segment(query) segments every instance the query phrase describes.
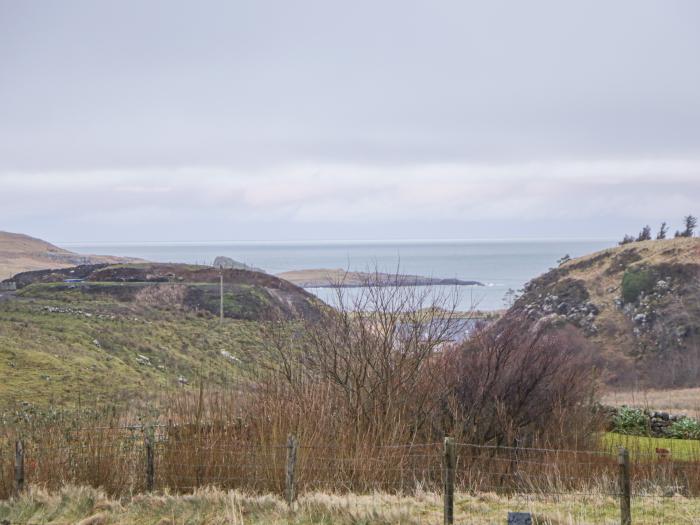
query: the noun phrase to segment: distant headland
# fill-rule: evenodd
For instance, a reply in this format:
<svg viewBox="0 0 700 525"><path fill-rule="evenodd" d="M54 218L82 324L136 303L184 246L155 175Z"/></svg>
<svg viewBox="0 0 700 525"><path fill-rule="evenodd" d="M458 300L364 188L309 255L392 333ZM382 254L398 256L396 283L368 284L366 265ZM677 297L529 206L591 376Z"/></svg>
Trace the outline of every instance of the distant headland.
<svg viewBox="0 0 700 525"><path fill-rule="evenodd" d="M368 285L379 286L432 286L437 285L460 286L484 286L482 282L471 280L465 280L454 278L437 278L414 275L374 272L364 272L348 271L341 269L308 269L283 272L276 275L303 288L328 288L332 287L351 288L363 287Z"/></svg>

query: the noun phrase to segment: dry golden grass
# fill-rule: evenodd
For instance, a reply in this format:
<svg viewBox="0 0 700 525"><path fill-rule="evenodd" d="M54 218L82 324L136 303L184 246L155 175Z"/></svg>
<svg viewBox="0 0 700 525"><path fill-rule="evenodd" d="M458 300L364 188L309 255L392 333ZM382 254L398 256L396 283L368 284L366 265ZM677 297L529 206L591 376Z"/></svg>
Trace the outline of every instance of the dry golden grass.
<svg viewBox="0 0 700 525"><path fill-rule="evenodd" d="M696 237L690 238L674 238L663 240L653 240L640 242L636 242L603 250L599 252L573 259L562 266L569 266L574 265L578 262L595 259L601 253L608 252L616 254L628 250L636 250L645 260L648 264L657 264L663 262L667 262L670 255L677 263L697 263L700 252L700 239Z"/></svg>
<svg viewBox="0 0 700 525"><path fill-rule="evenodd" d="M332 524L345 525L442 524L442 499L435 493L417 493L409 497L376 493L364 495L346 494L310 493L300 497L293 512L289 512L285 503L275 495L253 495L238 491L223 491L211 488L200 489L191 494L178 496L167 494L137 495L119 500L111 499L98 489L68 486L52 493L34 486L20 498L0 503L0 519L12 523L32 524L129 525L221 524L240 525L291 525ZM507 496L490 493L456 494L455 522L476 525L504 523L509 511L532 512L536 524L619 524L619 503L615 498L603 495ZM639 525L664 524L700 524L700 499L675 496L668 498L649 498L635 499L632 506L634 523Z"/></svg>
<svg viewBox="0 0 700 525"><path fill-rule="evenodd" d="M624 405L632 407L660 411L666 411L675 414L683 414L696 419L700 417L700 388L681 388L683 389L660 390L635 390L611 392L604 395L602 399L602 403L613 406L620 406Z"/></svg>
<svg viewBox="0 0 700 525"><path fill-rule="evenodd" d="M91 264L102 263L115 263L131 261L140 261L140 259L122 257L87 255L77 254L58 247L42 240L25 235L0 231L0 280L4 280L20 272L52 268L57 269L71 267L79 263L84 259Z"/></svg>
<svg viewBox="0 0 700 525"><path fill-rule="evenodd" d="M574 259L562 265L562 269L568 270L568 278L585 281L592 300L602 310L596 322L602 325L612 320L619 326L624 325L625 321L624 315L617 309L614 302L619 296L620 279L624 269L642 264L651 265L673 262L678 264L689 263L697 264L700 259L700 238L679 238L674 239L637 242L612 248L589 255ZM624 258L624 252L634 252L641 258L629 265L625 264L616 272L611 271L611 263L617 258ZM612 257L604 258L600 255L609 253Z"/></svg>

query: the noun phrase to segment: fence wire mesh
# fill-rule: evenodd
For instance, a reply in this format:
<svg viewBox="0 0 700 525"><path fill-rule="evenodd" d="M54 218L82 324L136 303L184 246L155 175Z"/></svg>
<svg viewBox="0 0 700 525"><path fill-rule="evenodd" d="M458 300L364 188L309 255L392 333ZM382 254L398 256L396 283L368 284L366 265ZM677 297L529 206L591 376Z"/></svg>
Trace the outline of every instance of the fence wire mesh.
<svg viewBox="0 0 700 525"><path fill-rule="evenodd" d="M22 440L24 481L55 491L68 484L98 487L117 497L153 490L172 494L189 493L205 487L284 496L288 484L289 448L283 437L269 437L265 440L242 439L240 429L165 426L145 427L138 426L79 429ZM614 450L571 450L490 445L455 442L454 499L456 523L501 523L508 510L522 510L540 517L540 523L619 523L620 475L618 457ZM395 523L442 523L445 482L444 442L381 445L358 442L354 447L320 444L306 445L302 437L296 450L293 472L297 505L306 505L325 496L357 517L379 512L392 516ZM635 453L630 468L631 503L635 523L670 523L666 516L680 503L700 494L700 462L659 457L641 452ZM10 498L17 491L15 442L7 441L0 468L0 497ZM688 506L688 523L699 523L695 510L697 506ZM152 478L149 482L148 443L152 448Z"/></svg>

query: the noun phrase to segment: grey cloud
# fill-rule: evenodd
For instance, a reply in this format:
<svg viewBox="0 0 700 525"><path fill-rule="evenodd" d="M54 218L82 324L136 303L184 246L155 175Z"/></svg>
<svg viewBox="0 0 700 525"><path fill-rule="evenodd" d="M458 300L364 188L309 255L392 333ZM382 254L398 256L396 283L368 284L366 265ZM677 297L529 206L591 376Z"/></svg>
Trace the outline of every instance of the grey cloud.
<svg viewBox="0 0 700 525"><path fill-rule="evenodd" d="M0 187L2 227L60 239L197 238L461 237L574 235L607 236L692 210L700 185L700 31L700 4L692 0L640 0L561 2L556 0L471 2L462 0L358 2L244 0L191 2L176 0L101 2L78 0L51 2L0 0Z"/></svg>
<svg viewBox="0 0 700 525"><path fill-rule="evenodd" d="M648 155L681 156L696 153L700 136L700 66L697 60L700 38L695 22L700 16L696 1L537 2L388 1L343 3L305 0L300 2L242 1L235 2L129 1L109 3L72 0L60 3L16 2L0 1L2 41L0 56L4 80L0 85L0 163L8 168L74 169L154 165L215 164L258 166L305 161L394 163Z"/></svg>
<svg viewBox="0 0 700 525"><path fill-rule="evenodd" d="M257 171L254 175L233 170L196 167L175 170L159 169L32 173L0 176L4 188L3 227L29 224L45 236L67 240L93 239L142 240L162 238L171 240L257 238L277 239L334 238L341 233L353 238L412 237L419 233L438 238L565 236L608 237L649 222L674 221L695 208L700 187L700 161L661 161L559 162L524 164L444 164L404 166L341 164L302 166Z"/></svg>

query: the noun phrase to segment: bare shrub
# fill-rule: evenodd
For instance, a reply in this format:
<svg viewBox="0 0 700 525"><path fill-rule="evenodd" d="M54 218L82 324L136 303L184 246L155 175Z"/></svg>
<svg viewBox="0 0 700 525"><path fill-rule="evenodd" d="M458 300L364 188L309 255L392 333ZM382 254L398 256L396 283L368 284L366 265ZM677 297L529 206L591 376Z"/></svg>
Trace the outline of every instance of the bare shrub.
<svg viewBox="0 0 700 525"><path fill-rule="evenodd" d="M583 337L572 327L556 330L528 330L529 325L517 319L508 319L477 333L461 347L451 350L446 359L452 367L449 380L452 385L450 394L445 400L448 416L443 428L454 434L460 434L469 442L530 446L534 443L541 442L562 446L568 441L577 441L591 436L591 431L596 429L590 417L594 391L594 369L589 348ZM575 416L578 420L577 426L568 424Z"/></svg>
<svg viewBox="0 0 700 525"><path fill-rule="evenodd" d="M309 324L280 338L279 324L274 326L275 335L263 338L272 343L265 358L267 373L257 377L255 393L263 397L258 404L272 407L276 402L287 417L299 417L288 422L290 430L303 434L309 425L317 435L323 427L325 442L351 441L367 443L438 441L447 433L474 443L527 444L546 441L552 445L591 443L592 432L599 429L591 410L595 395L595 369L589 346L575 328L530 331L529 324L513 317L476 330L468 341L457 344L455 335L464 327L464 319L457 315L451 297L436 296L430 288L391 286L369 281L363 291L348 297L342 285L336 288L336 304L321 323ZM569 425L570 417L577 417L579 425Z"/></svg>
<svg viewBox="0 0 700 525"><path fill-rule="evenodd" d="M452 345L468 322L456 312L457 292L439 293L432 287L405 286L398 272L391 283L387 283L387 274L370 274L359 293L350 293L340 284L334 288L335 303L321 322L311 322L292 330L278 322L268 323L263 338L268 344L266 354L253 361L263 364L266 373L258 376L256 392L274 391L278 399L280 390L300 401L304 396L320 396L327 401L335 421L343 421L348 427L344 432L371 434L374 440L385 441L396 438L411 439L428 427L439 403L441 389L446 388L435 356Z"/></svg>

